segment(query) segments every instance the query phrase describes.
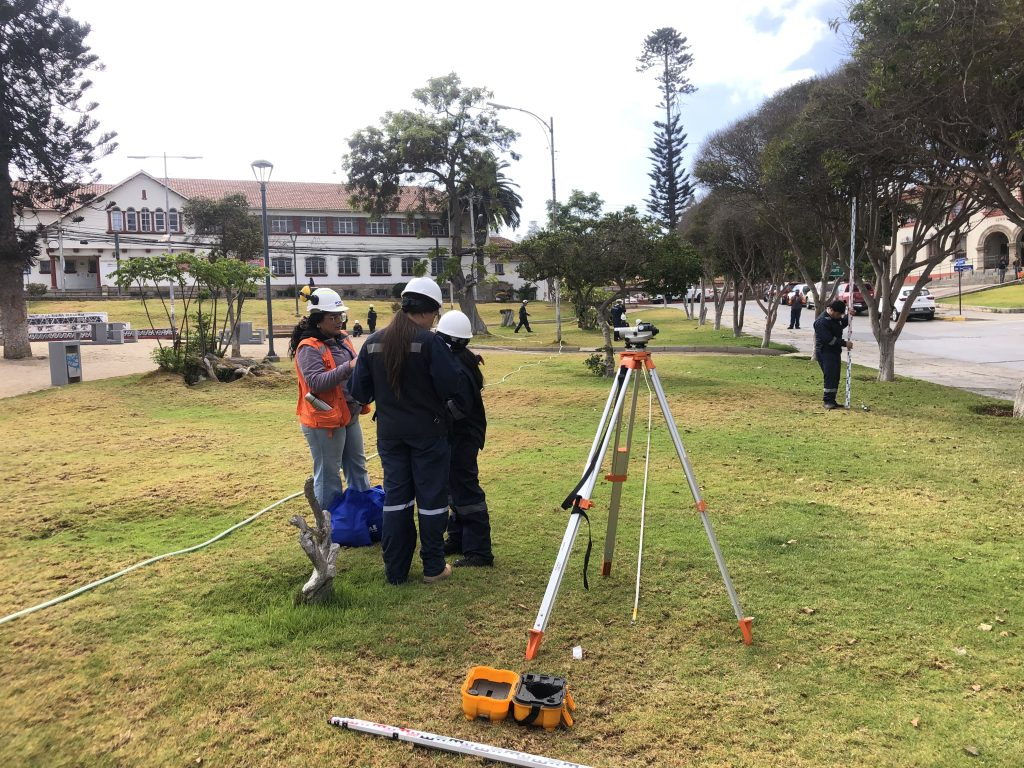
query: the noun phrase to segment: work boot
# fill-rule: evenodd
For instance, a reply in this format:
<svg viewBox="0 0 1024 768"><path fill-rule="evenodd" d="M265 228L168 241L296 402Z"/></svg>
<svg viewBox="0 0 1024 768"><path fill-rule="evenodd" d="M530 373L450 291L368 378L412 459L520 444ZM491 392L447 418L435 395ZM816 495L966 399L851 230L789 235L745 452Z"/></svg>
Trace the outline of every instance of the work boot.
<svg viewBox="0 0 1024 768"><path fill-rule="evenodd" d="M489 559L485 558L482 556L473 554L457 560L452 564L456 567L493 567L493 558Z"/></svg>
<svg viewBox="0 0 1024 768"><path fill-rule="evenodd" d="M433 576L424 576L422 580L424 584L433 584L450 578L452 574L452 566L446 563L444 569L439 573Z"/></svg>
<svg viewBox="0 0 1024 768"><path fill-rule="evenodd" d="M841 408L839 404L835 402L825 402L823 406L826 410L831 410Z"/></svg>

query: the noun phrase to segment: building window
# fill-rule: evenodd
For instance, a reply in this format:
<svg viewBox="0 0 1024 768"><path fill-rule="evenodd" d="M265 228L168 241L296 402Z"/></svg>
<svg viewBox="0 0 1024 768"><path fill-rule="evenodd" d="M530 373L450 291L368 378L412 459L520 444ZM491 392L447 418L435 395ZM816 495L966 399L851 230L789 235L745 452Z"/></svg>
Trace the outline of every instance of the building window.
<svg viewBox="0 0 1024 768"><path fill-rule="evenodd" d="M430 232L431 236L448 236L447 228L440 220L434 220L430 222Z"/></svg>
<svg viewBox="0 0 1024 768"><path fill-rule="evenodd" d="M73 274L77 273L77 267L75 259L69 259L65 261L65 266L64 270L65 274Z"/></svg>
<svg viewBox="0 0 1024 768"><path fill-rule="evenodd" d="M305 260L305 266L306 276L326 276L326 259L322 257L307 257Z"/></svg>
<svg viewBox="0 0 1024 768"><path fill-rule="evenodd" d="M170 209L168 216L170 230L176 232L181 232L181 221L178 213L176 209Z"/></svg>
<svg viewBox="0 0 1024 768"><path fill-rule="evenodd" d="M88 274L96 274L98 270L98 259L91 259L88 263Z"/></svg>
<svg viewBox="0 0 1024 768"><path fill-rule="evenodd" d="M337 218L335 221L335 233L337 234L350 235L357 234L357 223L355 218Z"/></svg>
<svg viewBox="0 0 1024 768"><path fill-rule="evenodd" d="M269 217L270 227L270 232L277 234L289 234L292 230L292 217L287 217L275 216L273 217Z"/></svg>
<svg viewBox="0 0 1024 768"><path fill-rule="evenodd" d="M403 276L415 276L415 269L417 265L421 260L419 257L403 257L401 263Z"/></svg>
<svg viewBox="0 0 1024 768"><path fill-rule="evenodd" d="M301 232L305 234L323 234L326 232L325 223L325 219L322 217L306 217L301 220Z"/></svg>
<svg viewBox="0 0 1024 768"><path fill-rule="evenodd" d="M367 225L367 231L369 235L385 235L389 234L388 221L385 219L377 221L369 221Z"/></svg>
<svg viewBox="0 0 1024 768"><path fill-rule="evenodd" d="M46 275L51 274L51 262L49 259L39 260L39 273L42 275Z"/></svg>
<svg viewBox="0 0 1024 768"><path fill-rule="evenodd" d="M124 217L122 211L115 209L110 212L110 230L116 232L123 231L124 225Z"/></svg>
<svg viewBox="0 0 1024 768"><path fill-rule="evenodd" d="M416 222L404 219L400 220L396 220L396 230L395 234L400 235L416 235Z"/></svg>
<svg viewBox="0 0 1024 768"><path fill-rule="evenodd" d="M292 259L285 257L276 257L272 259L272 274L276 276L293 276L293 266Z"/></svg>
<svg viewBox="0 0 1024 768"><path fill-rule="evenodd" d="M151 214L148 208L143 208L140 212L140 226L142 232L148 232L152 231L152 223Z"/></svg>
<svg viewBox="0 0 1024 768"><path fill-rule="evenodd" d="M166 227L164 211L161 209L157 209L154 213L154 221L155 231L162 232L167 231Z"/></svg>
<svg viewBox="0 0 1024 768"><path fill-rule="evenodd" d="M431 275L435 277L443 273L445 268L446 255L437 255L431 261Z"/></svg>
<svg viewBox="0 0 1024 768"><path fill-rule="evenodd" d="M133 232L138 231L137 214L133 208L128 208L125 212L125 231Z"/></svg>
<svg viewBox="0 0 1024 768"><path fill-rule="evenodd" d="M371 276L385 276L391 274L390 261L390 257L371 257L370 262Z"/></svg>
<svg viewBox="0 0 1024 768"><path fill-rule="evenodd" d="M504 266L504 262L494 262L493 266L495 275L505 275Z"/></svg>
<svg viewBox="0 0 1024 768"><path fill-rule="evenodd" d="M359 276L359 268L358 259L355 257L338 257L338 276Z"/></svg>

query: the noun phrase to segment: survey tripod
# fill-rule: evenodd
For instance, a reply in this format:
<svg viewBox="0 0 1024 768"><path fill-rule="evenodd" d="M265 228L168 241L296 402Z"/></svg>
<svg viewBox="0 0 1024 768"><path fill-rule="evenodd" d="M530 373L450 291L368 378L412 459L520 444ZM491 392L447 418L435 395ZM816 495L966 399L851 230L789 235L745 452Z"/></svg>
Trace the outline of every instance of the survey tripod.
<svg viewBox="0 0 1024 768"><path fill-rule="evenodd" d="M568 523L533 629L529 630L526 658L533 659L538 651L582 521L592 506L591 497L604 456L614 433L614 444L610 473L604 478L612 483L603 561L601 572L603 576L610 576L622 487L626 480L641 373L648 374L684 472L740 627L745 645L752 644L752 619L744 615L706 511L706 507L673 418L650 353L646 349L646 338L627 338L627 349L620 353L620 364L580 481L562 504L563 509L571 510ZM624 405L631 380L633 385L628 415L623 419ZM622 438L623 420L627 426L624 442ZM584 568L584 582L586 587L586 562Z"/></svg>

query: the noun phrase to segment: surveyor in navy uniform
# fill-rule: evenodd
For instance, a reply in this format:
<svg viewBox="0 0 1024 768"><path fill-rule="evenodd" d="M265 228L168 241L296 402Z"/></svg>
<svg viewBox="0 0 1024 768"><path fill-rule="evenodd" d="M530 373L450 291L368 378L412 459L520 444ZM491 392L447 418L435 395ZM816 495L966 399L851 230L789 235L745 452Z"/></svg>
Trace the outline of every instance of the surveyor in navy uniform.
<svg viewBox="0 0 1024 768"><path fill-rule="evenodd" d="M843 349L848 348L852 349L852 341L845 341L842 337L843 330L848 326L849 321L846 315L846 303L838 299L831 302L823 313L815 321L813 326L815 337L815 350L816 358L823 373L823 404L825 409L830 410L840 407L836 401L841 368L841 354Z"/></svg>
<svg viewBox="0 0 1024 768"><path fill-rule="evenodd" d="M366 338L349 383L349 393L360 403L376 402L377 447L382 465L385 496L383 512L382 547L387 582L398 585L406 581L416 546L417 534L413 511L418 506L419 539L424 583L434 583L450 577L452 569L444 560L443 541L448 511L449 419L462 417L465 407L462 374L444 341L429 330L442 302L441 290L433 280L423 277L410 280L401 294L401 308L386 327Z"/></svg>
<svg viewBox="0 0 1024 768"><path fill-rule="evenodd" d="M532 333L528 318L529 316L527 309L528 300L523 300L519 309L519 321L513 333L518 333L521 328L525 327L527 332Z"/></svg>
<svg viewBox="0 0 1024 768"><path fill-rule="evenodd" d="M615 330L614 335L614 340L620 340L618 329L627 326L626 313L626 309L621 299L615 302L610 311L611 324Z"/></svg>
<svg viewBox="0 0 1024 768"><path fill-rule="evenodd" d="M468 407L464 417L453 422L451 440L451 458L449 478L450 510L444 554L462 554L461 558L454 561L454 567L488 567L493 565L490 522L485 492L479 482L478 455L484 446L487 422L482 396L483 376L480 368L483 358L466 348L473 335L471 322L464 313L453 309L443 315L437 325L436 334L444 340L461 366Z"/></svg>

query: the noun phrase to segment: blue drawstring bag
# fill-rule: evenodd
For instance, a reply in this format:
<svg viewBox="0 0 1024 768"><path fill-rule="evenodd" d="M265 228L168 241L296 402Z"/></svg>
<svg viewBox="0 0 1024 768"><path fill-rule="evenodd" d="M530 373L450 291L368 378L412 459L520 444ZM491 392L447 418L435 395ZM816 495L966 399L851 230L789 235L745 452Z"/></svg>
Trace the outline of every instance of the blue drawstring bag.
<svg viewBox="0 0 1024 768"><path fill-rule="evenodd" d="M352 547L370 546L374 541L380 541L383 513L384 491L379 485L366 491L361 491L348 487L330 509L332 528L332 541L343 546Z"/></svg>

